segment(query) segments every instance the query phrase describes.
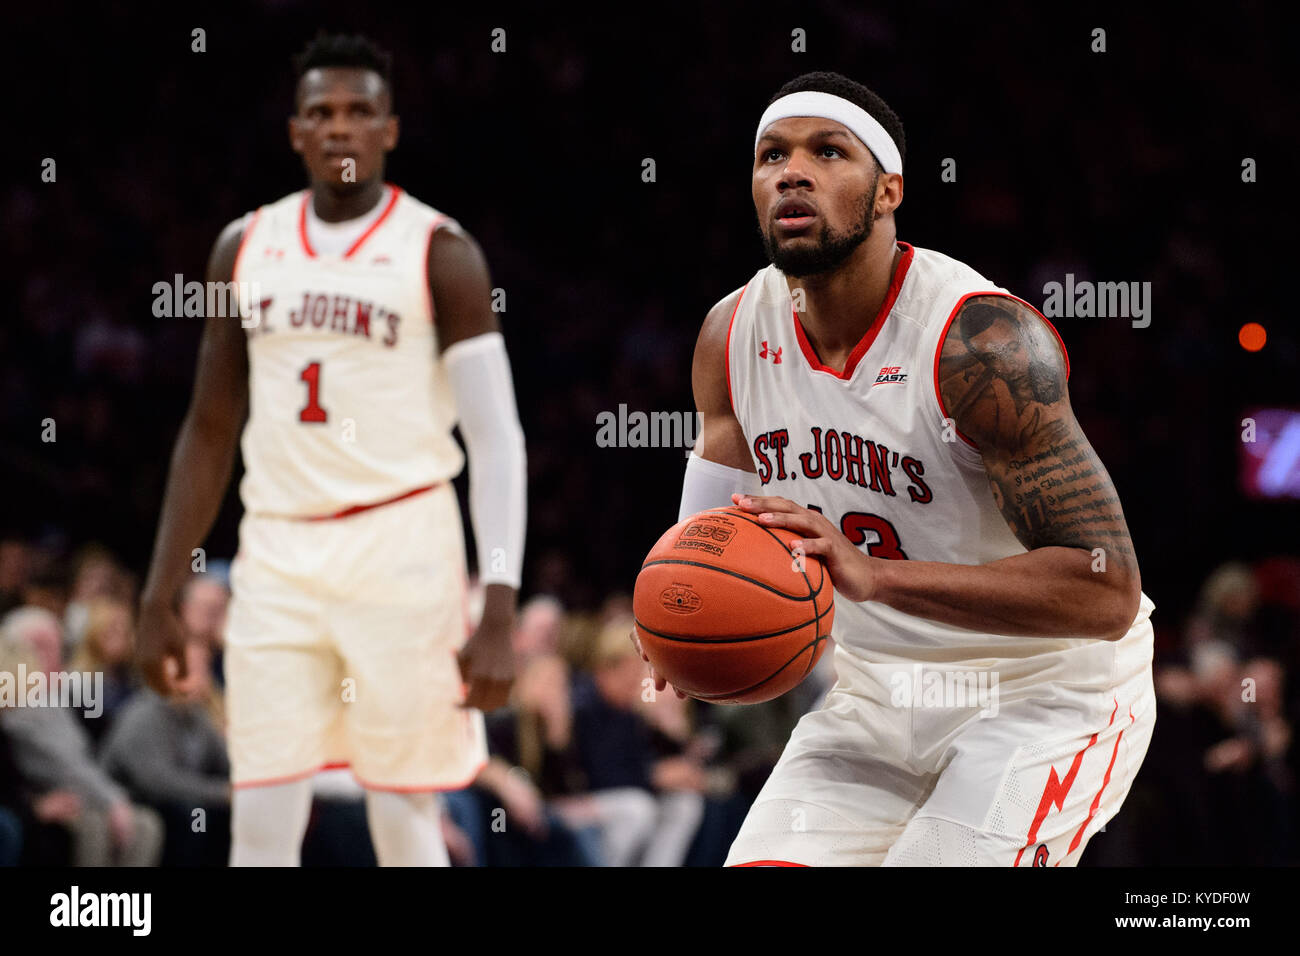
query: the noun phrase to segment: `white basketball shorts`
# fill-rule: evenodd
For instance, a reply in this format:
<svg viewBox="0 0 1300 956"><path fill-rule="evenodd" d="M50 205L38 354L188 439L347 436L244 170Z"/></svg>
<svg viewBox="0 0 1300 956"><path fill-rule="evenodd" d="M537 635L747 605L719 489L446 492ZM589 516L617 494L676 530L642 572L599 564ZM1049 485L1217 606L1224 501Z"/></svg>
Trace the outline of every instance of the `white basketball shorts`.
<svg viewBox="0 0 1300 956"><path fill-rule="evenodd" d="M232 781L236 787L276 784L307 776L325 767L348 765L367 788L402 791L453 789L468 785L487 759L482 713L461 706L465 693L456 658L468 635L463 527L453 487L443 485L343 517L307 521L246 515L240 525L240 549L231 567L232 597L225 636L225 666Z"/></svg>
<svg viewBox="0 0 1300 956"><path fill-rule="evenodd" d="M949 691L908 693L906 706L899 706L899 681L931 689L928 666L910 682L904 664L872 664L839 646L835 649L838 680L821 707L803 716L730 849L728 866L930 865L1039 866L1076 865L1088 841L1120 808L1144 758L1154 725L1156 707L1148 659L1120 684L1102 688L1068 680L1068 667L1053 668L1060 680L1000 681L995 692L979 697L977 683L959 671L945 686L964 689L967 697L955 707Z"/></svg>

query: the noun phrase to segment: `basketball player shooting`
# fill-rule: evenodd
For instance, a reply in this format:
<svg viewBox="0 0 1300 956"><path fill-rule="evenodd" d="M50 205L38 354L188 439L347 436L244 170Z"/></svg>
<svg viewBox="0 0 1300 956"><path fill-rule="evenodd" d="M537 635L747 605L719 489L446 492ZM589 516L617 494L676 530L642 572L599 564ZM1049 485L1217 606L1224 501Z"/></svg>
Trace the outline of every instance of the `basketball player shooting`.
<svg viewBox="0 0 1300 956"><path fill-rule="evenodd" d="M139 659L151 685L162 692L183 669L183 637L172 603L219 511L242 427L243 507L225 643L232 783L232 865L297 865L311 802L310 777L323 767L347 764L365 787L370 834L381 865L447 865L434 790L467 786L487 758L482 712L504 705L514 677L509 641L520 577L525 516L525 454L504 342L493 312L488 268L476 242L453 220L384 180L385 155L398 144L388 57L365 38L321 35L297 59L296 111L288 135L308 174L309 186L230 223L216 241L206 273L210 283L235 283L252 307L206 318L193 396L173 453L152 562L142 598ZM470 462L470 509L487 603L478 629L467 638L465 544L453 480L465 463L451 430L458 420Z"/></svg>
<svg viewBox="0 0 1300 956"><path fill-rule="evenodd" d="M1151 611L1116 490L1073 415L1067 390L1068 358L1056 332L1037 310L951 257L896 241L895 213L903 197L904 134L898 117L876 94L836 73L813 73L786 84L763 113L755 136L752 194L770 265L716 305L705 319L694 356L693 387L703 427L684 480L680 517L731 504L800 536L791 548L823 560L836 588L836 683L821 707L803 716L729 852L728 865L1074 865L1090 839L1121 806L1146 752L1154 721Z"/></svg>

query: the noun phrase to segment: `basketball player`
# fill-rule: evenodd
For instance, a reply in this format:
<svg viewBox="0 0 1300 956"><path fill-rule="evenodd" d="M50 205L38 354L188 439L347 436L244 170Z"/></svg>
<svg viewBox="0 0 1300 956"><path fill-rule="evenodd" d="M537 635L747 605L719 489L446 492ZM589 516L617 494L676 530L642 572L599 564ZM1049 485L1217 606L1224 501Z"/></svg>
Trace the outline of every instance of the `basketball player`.
<svg viewBox="0 0 1300 956"><path fill-rule="evenodd" d="M703 431L686 471L680 516L734 503L768 526L796 532L795 552L823 559L836 587L836 683L823 705L802 718L731 848L727 865L1074 865L1091 837L1119 809L1144 756L1154 724L1151 611L1115 488L1072 413L1066 386L1069 360L1056 332L1037 310L953 258L896 241L895 213L903 197L903 128L879 96L838 74L812 73L787 83L771 102L756 128L752 196L771 265L716 305L702 324L692 379Z"/></svg>
<svg viewBox="0 0 1300 956"><path fill-rule="evenodd" d="M323 767L348 763L367 791L367 815L377 857L382 865L446 865L435 791L467 785L487 759L481 712L504 704L514 674L509 642L520 576L525 512L524 448L506 352L490 302L489 273L478 244L453 220L383 180L385 156L398 143L388 56L362 37L320 36L297 59L296 113L289 121L289 141L304 163L310 186L230 223L215 244L208 267L209 282L234 281L257 297L248 315L207 318L193 397L173 454L153 560L142 599L141 662L154 686L164 688L183 643L172 603L220 507L242 426L244 509L224 641L232 773L232 865L296 865L311 802L310 777ZM487 603L479 629L466 639L465 560L461 518L452 482L464 460L450 432L458 419L470 462L470 506Z"/></svg>

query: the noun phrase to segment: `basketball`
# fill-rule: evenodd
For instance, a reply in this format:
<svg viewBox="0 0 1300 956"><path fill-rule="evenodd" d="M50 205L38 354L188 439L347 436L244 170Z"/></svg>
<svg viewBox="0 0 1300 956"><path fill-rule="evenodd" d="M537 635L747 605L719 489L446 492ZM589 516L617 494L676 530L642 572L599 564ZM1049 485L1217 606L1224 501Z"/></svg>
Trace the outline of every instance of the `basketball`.
<svg viewBox="0 0 1300 956"><path fill-rule="evenodd" d="M671 527L650 550L636 579L633 602L638 638L654 669L678 689L692 697L712 703L757 703L770 700L794 688L811 672L825 648L834 620L833 586L819 557L793 554L789 544L799 536L784 529L764 527L756 517L733 507L703 511Z"/></svg>

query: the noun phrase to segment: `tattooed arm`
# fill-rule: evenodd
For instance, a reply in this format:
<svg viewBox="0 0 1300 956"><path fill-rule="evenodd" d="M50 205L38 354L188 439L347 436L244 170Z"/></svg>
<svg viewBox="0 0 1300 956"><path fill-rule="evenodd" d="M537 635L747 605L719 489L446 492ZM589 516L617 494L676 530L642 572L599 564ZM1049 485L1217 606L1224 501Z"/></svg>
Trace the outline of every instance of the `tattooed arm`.
<svg viewBox="0 0 1300 956"><path fill-rule="evenodd" d="M1065 357L1052 332L1032 309L1004 295L969 298L950 327L940 353L939 382L944 404L960 432L978 445L996 501L1008 525L1029 552L971 569L979 575L968 580L923 569L901 588L892 587L892 576L886 568L879 598L901 610L934 618L937 604L955 604L957 617L975 617L980 626L1007 633L1072 634L1116 639L1126 632L1137 612L1141 576L1115 487L1072 412L1067 390Z"/></svg>
<svg viewBox="0 0 1300 956"><path fill-rule="evenodd" d="M996 504L1027 552L979 566L866 558L822 517L777 498L754 498L742 508L776 514L761 520L811 536L801 542L805 552L822 555L838 590L855 601L875 600L912 615L953 625L1014 636L1080 636L1114 640L1124 636L1136 615L1140 598L1140 576L1128 529L1112 482L1073 415L1068 398L1064 355L1052 333L1033 310L1008 297L991 295L969 298L951 325L941 350L939 381L944 405L959 430L979 447Z"/></svg>

